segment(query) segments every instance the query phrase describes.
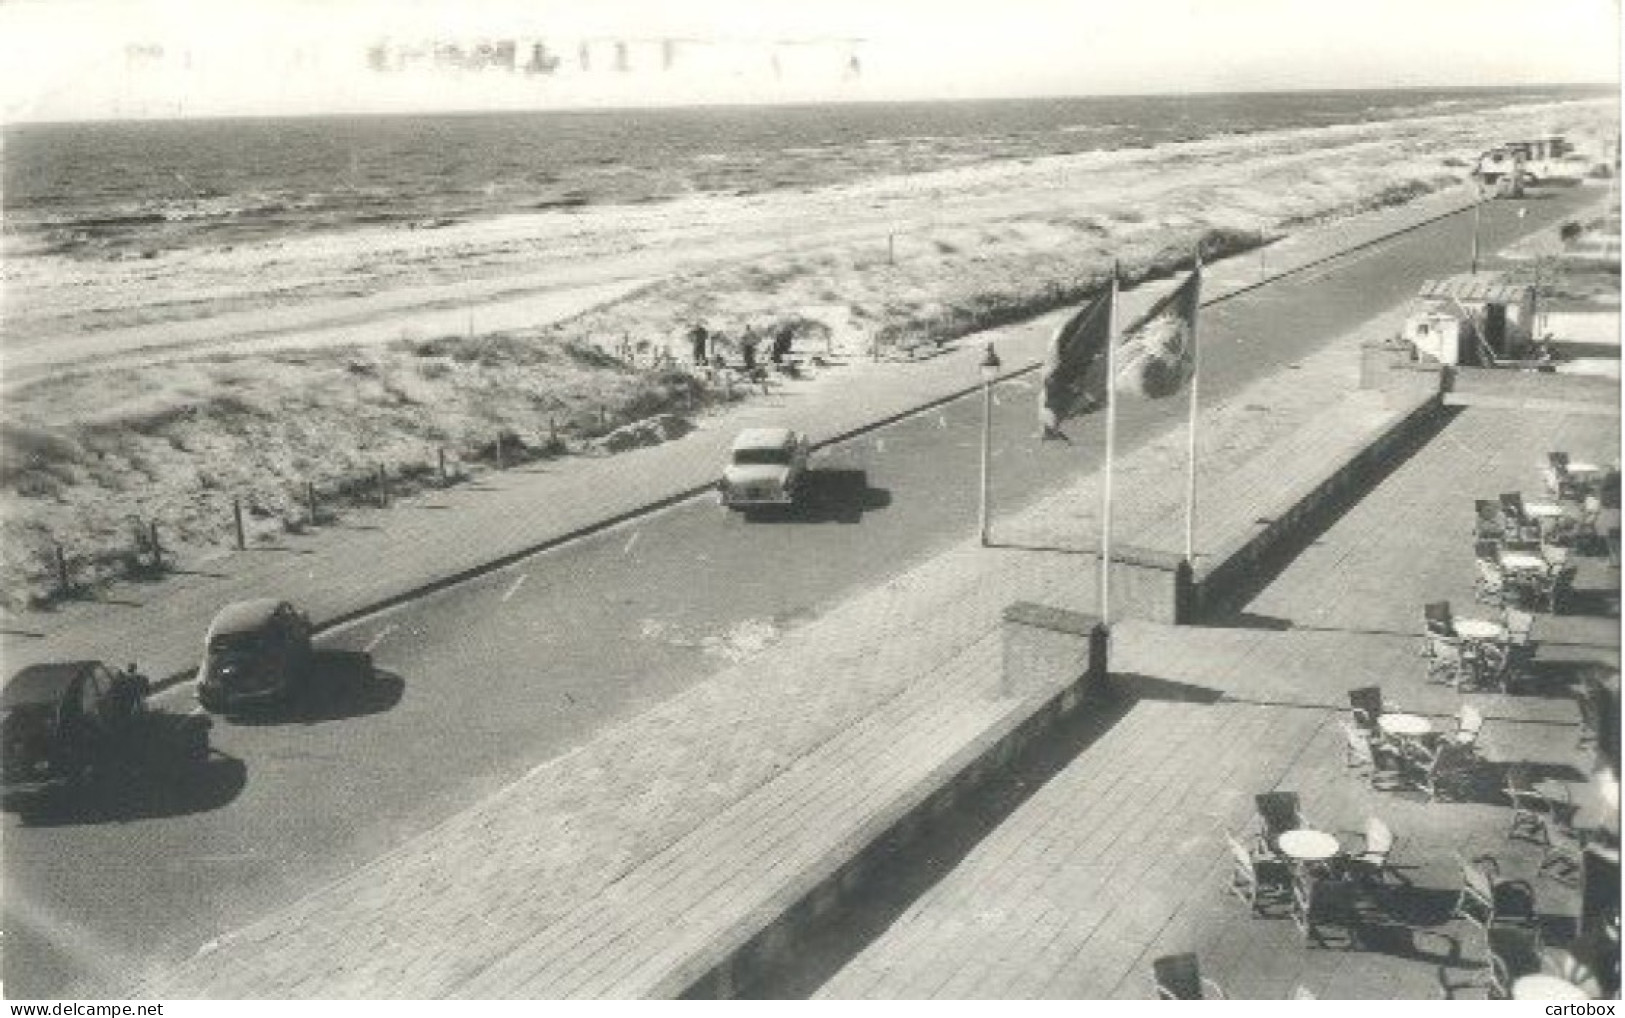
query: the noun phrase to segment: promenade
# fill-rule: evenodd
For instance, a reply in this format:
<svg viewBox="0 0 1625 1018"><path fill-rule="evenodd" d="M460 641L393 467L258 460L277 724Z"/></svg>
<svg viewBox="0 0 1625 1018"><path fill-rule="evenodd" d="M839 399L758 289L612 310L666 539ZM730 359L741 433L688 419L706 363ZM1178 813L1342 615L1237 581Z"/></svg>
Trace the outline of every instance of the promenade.
<svg viewBox="0 0 1625 1018"><path fill-rule="evenodd" d="M866 823L1024 706L998 688L998 615L1004 604L1023 597L1086 610L1093 607L1092 559L1024 550L1013 537L1052 530L1065 515L1099 500L1094 476L997 528L994 549L961 546L828 614L752 660L613 730L348 877L212 945L190 962L150 975L145 990L167 996L636 996L678 994L728 935L807 888L796 877L860 849ZM1415 649L1421 601L1444 596L1471 604L1470 491L1527 487L1547 442L1595 456L1605 450L1610 424L1594 416L1534 420L1469 410L1224 627L1176 629L1123 620L1114 628L1114 683L1129 706L1103 733L858 956L830 961L825 996L1143 996L1145 959L1177 941L1194 948L1238 939L1224 925L1246 919L1222 893L1222 826L1241 827L1255 791L1298 786L1312 814L1354 827L1363 821L1360 791L1344 773L1334 717L1347 688L1378 680L1408 708L1443 715L1456 708L1456 695L1423 684ZM1359 336L1350 336L1205 415L1207 491L1233 512L1264 496L1247 478L1289 443L1307 458L1345 448L1389 417L1373 394L1352 393ZM1574 742L1575 707L1554 687L1551 696L1489 703L1491 753L1554 761ZM1418 850L1413 866L1437 866L1442 846L1483 847L1503 828L1503 805L1419 804L1399 798L1386 816ZM1415 973L1354 989L1392 955L1366 951L1341 982L1316 976L1313 961L1282 975L1279 943L1236 961L1235 994L1273 995L1279 979L1316 978L1330 995L1433 996L1432 983ZM1142 451L1119 493L1129 519L1165 520L1177 509L1184 436L1173 433ZM1542 667L1562 671L1574 658L1618 661L1612 622L1578 615L1542 622ZM1617 575L1588 560L1580 585L1617 588ZM1257 922L1265 937L1291 935L1291 924ZM1477 957L1457 935L1455 968ZM1562 892L1541 902L1564 915Z"/></svg>
<svg viewBox="0 0 1625 1018"><path fill-rule="evenodd" d="M1589 754L1576 750L1578 712L1572 697L1588 665L1617 671L1619 570L1600 557L1580 558L1575 614L1538 616L1535 680L1523 695L1465 694L1426 681L1418 651L1422 603L1448 599L1459 615L1494 616L1495 608L1474 602L1470 499L1509 490L1538 491L1537 465L1550 448L1605 454L1616 441L1617 419L1469 409L1304 552L1238 614L1211 626L1173 628L1126 620L1114 625L1113 672L1124 712L817 991L824 998L1148 998L1153 958L1194 950L1206 974L1234 998L1285 998L1301 985L1324 999L1483 997L1484 943L1471 925L1450 915L1461 883L1454 856L1496 855L1506 876L1531 880L1549 940L1570 937L1578 906L1574 887L1537 872L1540 848L1506 838L1510 809L1501 791L1508 766L1519 761L1568 785L1586 820L1597 820ZM1353 848L1368 816L1382 818L1400 836L1395 862L1411 886L1390 892L1383 916L1353 931L1351 946L1331 927L1332 950L1307 945L1285 913L1255 919L1226 889L1231 867L1221 833L1254 830L1253 795L1272 790L1297 791L1306 814ZM1443 725L1465 703L1487 717L1479 762L1451 799L1430 804L1418 792L1376 792L1346 767L1340 720L1347 720L1347 690L1381 685L1386 699Z"/></svg>

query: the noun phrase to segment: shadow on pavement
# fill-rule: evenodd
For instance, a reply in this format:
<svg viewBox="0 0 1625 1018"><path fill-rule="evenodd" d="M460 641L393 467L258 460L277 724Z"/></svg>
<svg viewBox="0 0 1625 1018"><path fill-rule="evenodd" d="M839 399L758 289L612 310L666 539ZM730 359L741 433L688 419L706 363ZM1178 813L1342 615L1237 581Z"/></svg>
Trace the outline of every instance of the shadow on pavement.
<svg viewBox="0 0 1625 1018"><path fill-rule="evenodd" d="M1131 711L1141 699L1175 699L1183 702L1216 703L1223 695L1221 691L1134 674L1112 674L1107 691L1089 700L1043 738L1030 743L1005 769L964 795L954 808L921 821L923 828L905 843L889 836L871 848L861 884L826 918L798 937L796 946L784 960L762 970L756 978L735 988L741 999L798 999L808 997L855 958L1032 796Z"/></svg>
<svg viewBox="0 0 1625 1018"><path fill-rule="evenodd" d="M177 759L160 766L95 779L79 787L57 787L39 793L6 797L5 807L26 826L47 827L105 823L182 816L221 808L235 799L247 783L245 762L215 750L204 760Z"/></svg>
<svg viewBox="0 0 1625 1018"><path fill-rule="evenodd" d="M224 715L227 723L245 725L314 724L386 712L396 706L404 694L405 680L397 674L374 667L370 654L351 651L317 650L314 654L308 684L295 699L287 703Z"/></svg>
<svg viewBox="0 0 1625 1018"><path fill-rule="evenodd" d="M864 513L885 508L892 502L889 490L870 486L866 471L859 469L810 469L804 476L800 495L794 504L780 509L762 508L742 510L741 515L753 522L787 522L814 523L835 522L853 524L860 522Z"/></svg>

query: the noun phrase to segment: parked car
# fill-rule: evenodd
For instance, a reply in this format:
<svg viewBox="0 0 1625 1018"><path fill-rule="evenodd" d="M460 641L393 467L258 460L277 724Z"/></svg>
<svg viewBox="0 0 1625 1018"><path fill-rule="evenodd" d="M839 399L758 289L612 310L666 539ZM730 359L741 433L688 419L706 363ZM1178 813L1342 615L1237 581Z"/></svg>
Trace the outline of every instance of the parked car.
<svg viewBox="0 0 1625 1018"><path fill-rule="evenodd" d="M210 721L205 715L174 715L146 708L148 681L133 668L116 672L97 660L30 665L15 674L0 693L0 748L4 761L5 793L37 791L58 784L77 784L101 774L127 771L151 759L155 751L174 758L201 759L208 756Z"/></svg>
<svg viewBox="0 0 1625 1018"><path fill-rule="evenodd" d="M216 615L205 636L204 657L197 676L196 691L198 702L207 710L219 712L286 702L298 695L308 681L313 657L311 624L305 615L288 602L271 599L258 599L229 604Z"/></svg>
<svg viewBox="0 0 1625 1018"><path fill-rule="evenodd" d="M768 506L793 504L804 478L809 451L808 439L790 428L750 428L743 431L734 439L719 487L719 498L722 505L730 509L739 510Z"/></svg>

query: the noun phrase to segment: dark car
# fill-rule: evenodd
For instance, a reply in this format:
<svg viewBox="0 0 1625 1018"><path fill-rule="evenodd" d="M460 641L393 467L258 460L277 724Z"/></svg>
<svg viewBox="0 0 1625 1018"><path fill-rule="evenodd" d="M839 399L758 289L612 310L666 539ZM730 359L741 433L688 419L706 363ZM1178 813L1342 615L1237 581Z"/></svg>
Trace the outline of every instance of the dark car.
<svg viewBox="0 0 1625 1018"><path fill-rule="evenodd" d="M197 676L196 693L199 703L209 711L226 712L242 708L288 702L299 694L310 676L312 657L312 627L306 616L286 601L261 599L232 603L218 612L205 637L204 657Z"/></svg>
<svg viewBox="0 0 1625 1018"><path fill-rule="evenodd" d="M127 770L137 765L156 739L156 733L179 732L181 743L176 747L191 757L208 754L208 720L204 717L185 717L172 729L155 728L145 705L148 681L133 670L113 671L97 660L31 665L15 674L0 693L0 748L4 761L4 782L7 793L33 790L60 783L75 784L98 774Z"/></svg>

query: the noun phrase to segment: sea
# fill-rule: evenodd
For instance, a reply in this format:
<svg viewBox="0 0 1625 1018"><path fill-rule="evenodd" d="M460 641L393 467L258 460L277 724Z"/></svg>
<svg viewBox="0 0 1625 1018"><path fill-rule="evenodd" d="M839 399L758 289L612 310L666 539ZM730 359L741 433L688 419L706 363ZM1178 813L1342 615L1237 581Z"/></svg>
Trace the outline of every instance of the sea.
<svg viewBox="0 0 1625 1018"><path fill-rule="evenodd" d="M6 257L49 255L96 259L239 243L372 225L430 229L470 219L541 210L658 202L693 194L751 195L1002 160L1148 146L1228 135L1410 118L1615 94L1608 87L1533 87L1310 91L1267 93L1045 98L927 102L109 122L9 125L3 129L3 227Z"/></svg>

